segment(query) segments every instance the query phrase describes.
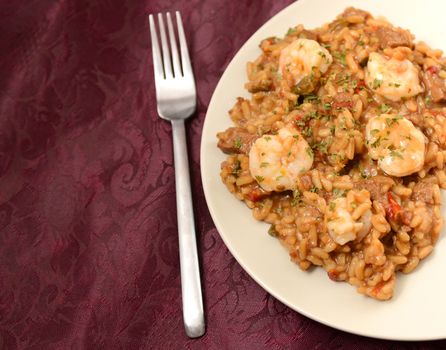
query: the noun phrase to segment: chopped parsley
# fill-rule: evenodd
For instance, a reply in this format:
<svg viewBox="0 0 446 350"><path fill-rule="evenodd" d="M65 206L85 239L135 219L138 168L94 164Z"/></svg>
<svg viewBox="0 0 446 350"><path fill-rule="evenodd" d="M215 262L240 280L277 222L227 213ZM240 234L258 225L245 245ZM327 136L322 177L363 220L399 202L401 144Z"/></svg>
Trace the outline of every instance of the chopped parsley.
<svg viewBox="0 0 446 350"><path fill-rule="evenodd" d="M314 158L314 155L312 149L309 147L307 147L306 150L307 153L310 158Z"/></svg>
<svg viewBox="0 0 446 350"><path fill-rule="evenodd" d="M272 225L271 225L268 231L268 234L273 237L277 237L278 236L278 232L277 232L274 224Z"/></svg>
<svg viewBox="0 0 446 350"><path fill-rule="evenodd" d="M344 75L338 78L339 79L335 82L340 85L345 84L347 84L348 83L350 79L350 75L346 74L347 75Z"/></svg>
<svg viewBox="0 0 446 350"><path fill-rule="evenodd" d="M290 27L287 32L286 34L287 36L295 33L296 32L296 28L292 28Z"/></svg>
<svg viewBox="0 0 446 350"><path fill-rule="evenodd" d="M379 107L380 112L381 110L381 113L386 113L392 109L391 107L383 103L383 105L382 103Z"/></svg>
<svg viewBox="0 0 446 350"><path fill-rule="evenodd" d="M275 210L276 213L278 214L282 214L283 210L283 208L279 207L278 206Z"/></svg>
<svg viewBox="0 0 446 350"><path fill-rule="evenodd" d="M259 182L259 183L264 181L264 177L260 176L255 176L256 181Z"/></svg>
<svg viewBox="0 0 446 350"><path fill-rule="evenodd" d="M241 171L241 163L239 159L235 160L234 165L233 163L231 174L237 177L238 177Z"/></svg>
<svg viewBox="0 0 446 350"><path fill-rule="evenodd" d="M260 164L260 168L264 168L268 166L270 164L267 162L263 162Z"/></svg>
<svg viewBox="0 0 446 350"><path fill-rule="evenodd" d="M318 53L322 58L326 59L326 54L324 52L320 51Z"/></svg>
<svg viewBox="0 0 446 350"><path fill-rule="evenodd" d="M302 134L307 137L311 137L313 133L313 131L311 127L307 127L302 130Z"/></svg>
<svg viewBox="0 0 446 350"><path fill-rule="evenodd" d="M374 142L370 144L372 148L373 146L374 148L379 146L382 140L381 136L379 136Z"/></svg>
<svg viewBox="0 0 446 350"><path fill-rule="evenodd" d="M291 205L294 206L298 204L302 201L302 194L300 190L299 189L295 189L294 191L293 189L293 198L291 202Z"/></svg>
<svg viewBox="0 0 446 350"><path fill-rule="evenodd" d="M331 153L329 157L332 162L342 161L345 160L345 155L335 153Z"/></svg>
<svg viewBox="0 0 446 350"><path fill-rule="evenodd" d="M322 142L315 143L312 145L312 149L314 150L318 150L319 152L323 154L327 154L328 152L328 146L329 146L327 141L320 141Z"/></svg>
<svg viewBox="0 0 446 350"><path fill-rule="evenodd" d="M241 139L240 137L236 137L236 139L234 141L234 146L236 149L240 149L242 145Z"/></svg>
<svg viewBox="0 0 446 350"><path fill-rule="evenodd" d="M296 120L296 122L295 122L297 126L302 128L303 127L305 126L305 122L302 120Z"/></svg>
<svg viewBox="0 0 446 350"><path fill-rule="evenodd" d="M372 87L374 89L378 89L382 84L382 80L378 79L374 79Z"/></svg>
<svg viewBox="0 0 446 350"><path fill-rule="evenodd" d="M402 119L402 116L396 115L398 116L396 116L392 118L386 118L386 123L388 127L390 127L394 124L400 119Z"/></svg>
<svg viewBox="0 0 446 350"><path fill-rule="evenodd" d="M336 203L334 202L330 202L329 205L329 209L330 211L334 211L334 210L336 207Z"/></svg>
<svg viewBox="0 0 446 350"><path fill-rule="evenodd" d="M377 134L380 130L378 129L372 129L370 132L371 135L373 136Z"/></svg>
<svg viewBox="0 0 446 350"><path fill-rule="evenodd" d="M263 138L267 141L270 141L271 139L271 137L270 136L266 136Z"/></svg>
<svg viewBox="0 0 446 350"><path fill-rule="evenodd" d="M324 103L323 106L324 109L327 110L331 109L331 104L329 103Z"/></svg>
<svg viewBox="0 0 446 350"><path fill-rule="evenodd" d="M309 191L313 193L318 193L319 191L319 190L316 186L312 186Z"/></svg>
<svg viewBox="0 0 446 350"><path fill-rule="evenodd" d="M401 159L403 159L403 157L401 153L394 150L393 149L390 153L390 155L392 158L396 158L397 157Z"/></svg>
<svg viewBox="0 0 446 350"><path fill-rule="evenodd" d="M346 66L346 53L344 52L334 52L333 55L343 66Z"/></svg>
<svg viewBox="0 0 446 350"><path fill-rule="evenodd" d="M311 94L304 97L304 102L317 102L319 101L319 97L316 95Z"/></svg>
<svg viewBox="0 0 446 350"><path fill-rule="evenodd" d="M346 195L346 190L335 188L333 191L333 195L336 197L345 197Z"/></svg>

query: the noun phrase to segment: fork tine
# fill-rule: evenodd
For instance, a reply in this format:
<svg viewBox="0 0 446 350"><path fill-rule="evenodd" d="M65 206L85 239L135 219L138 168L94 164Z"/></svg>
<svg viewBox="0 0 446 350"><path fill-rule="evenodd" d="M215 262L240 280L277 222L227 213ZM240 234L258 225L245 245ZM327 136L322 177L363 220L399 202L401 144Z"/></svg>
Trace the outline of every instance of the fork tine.
<svg viewBox="0 0 446 350"><path fill-rule="evenodd" d="M154 69L155 75L154 73L155 79L156 81L163 78L164 76L162 61L159 45L156 29L154 21L153 15L149 15L150 32L151 36L152 50L153 63Z"/></svg>
<svg viewBox="0 0 446 350"><path fill-rule="evenodd" d="M165 74L165 78L171 78L173 75L169 49L166 35L164 23L163 16L160 12L158 15L159 28L160 30L161 43L163 55L164 70Z"/></svg>
<svg viewBox="0 0 446 350"><path fill-rule="evenodd" d="M184 76L189 75L193 75L193 73L190 61L187 45L186 39L182 23L181 15L179 11L176 11L176 17L178 30L181 55L182 67Z"/></svg>
<svg viewBox="0 0 446 350"><path fill-rule="evenodd" d="M171 53L172 59L173 73L175 77L178 77L182 75L182 73L180 63L175 36L174 32L173 27L171 16L169 12L168 11L166 15L167 17L167 24L169 35L169 39L171 46Z"/></svg>

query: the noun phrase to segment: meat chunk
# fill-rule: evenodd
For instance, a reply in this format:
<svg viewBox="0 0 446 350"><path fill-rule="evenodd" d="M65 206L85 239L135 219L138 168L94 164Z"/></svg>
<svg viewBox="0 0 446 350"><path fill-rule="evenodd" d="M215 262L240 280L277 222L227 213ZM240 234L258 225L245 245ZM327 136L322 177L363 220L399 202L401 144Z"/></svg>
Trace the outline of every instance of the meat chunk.
<svg viewBox="0 0 446 350"><path fill-rule="evenodd" d="M352 95L348 93L340 92L342 93L339 93L333 97L333 102L332 107L337 109L338 108L352 108L353 104Z"/></svg>
<svg viewBox="0 0 446 350"><path fill-rule="evenodd" d="M380 43L380 47L383 49L388 48L393 48L401 46L412 47L412 40L411 36L409 32L399 28L395 29L387 27L378 27L376 34L378 38Z"/></svg>
<svg viewBox="0 0 446 350"><path fill-rule="evenodd" d="M379 184L369 180L363 180L365 181L360 181L355 183L354 188L360 190L364 189L368 191L369 191L371 199L376 200L382 197L382 193L381 193Z"/></svg>
<svg viewBox="0 0 446 350"><path fill-rule="evenodd" d="M432 99L433 102L438 102L446 100L446 89L445 80L439 77L437 73L439 68L433 67L429 67L422 75L422 79L427 91Z"/></svg>
<svg viewBox="0 0 446 350"><path fill-rule="evenodd" d="M387 193L393 184L394 186L394 181L387 177L378 175L374 177L356 182L353 187L360 190L364 189L370 192L370 196L372 201L377 200L386 204L387 204Z"/></svg>
<svg viewBox="0 0 446 350"><path fill-rule="evenodd" d="M305 175L300 176L300 183L302 187L303 190L308 191L313 187L313 183L312 180L311 175L307 174L303 174Z"/></svg>
<svg viewBox="0 0 446 350"><path fill-rule="evenodd" d="M370 14L367 12L363 10L352 7L349 7L345 9L342 15L342 17L346 17L347 18L353 16L359 16L365 18L363 19L370 17Z"/></svg>
<svg viewBox="0 0 446 350"><path fill-rule="evenodd" d="M218 140L219 138L218 146L224 153L231 154L237 153L242 154L248 154L252 144L258 137L257 135L251 134L244 129L236 127L231 127L225 131L217 134Z"/></svg>
<svg viewBox="0 0 446 350"><path fill-rule="evenodd" d="M345 10L341 16L346 22L354 24L357 23L361 23L365 21L370 15L368 12L352 7L350 7L346 9Z"/></svg>
<svg viewBox="0 0 446 350"><path fill-rule="evenodd" d="M412 194L412 199L416 201L421 201L428 204L432 205L435 204L434 197L434 186L432 183L424 182L419 182L414 186Z"/></svg>
<svg viewBox="0 0 446 350"><path fill-rule="evenodd" d="M251 93L254 93L262 91L268 91L272 89L273 84L272 80L268 79L262 79L264 80L252 81L251 81L245 84L245 88Z"/></svg>
<svg viewBox="0 0 446 350"><path fill-rule="evenodd" d="M403 116L410 121L416 126L420 128L423 126L424 116L418 113L413 113Z"/></svg>
<svg viewBox="0 0 446 350"><path fill-rule="evenodd" d="M304 38L317 41L318 39L318 37L316 33L314 33L311 31L304 29L298 35L299 38Z"/></svg>

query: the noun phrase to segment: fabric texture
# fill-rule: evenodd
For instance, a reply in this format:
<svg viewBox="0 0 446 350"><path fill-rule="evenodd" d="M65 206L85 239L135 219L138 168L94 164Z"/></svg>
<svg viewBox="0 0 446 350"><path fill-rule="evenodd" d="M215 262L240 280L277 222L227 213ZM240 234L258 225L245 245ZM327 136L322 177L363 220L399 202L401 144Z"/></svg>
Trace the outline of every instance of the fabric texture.
<svg viewBox="0 0 446 350"><path fill-rule="evenodd" d="M257 28L292 1L244 0L38 0L16 1L0 0L0 349L352 349L446 349L446 341L411 343L383 341L344 333L309 319L288 308L267 293L246 274L230 254L220 238L207 209L202 189L199 167L200 136L207 107L216 84L234 54ZM180 9L183 17L198 88L198 111L186 124L207 326L207 333L194 341L185 336L182 323L173 162L170 125L157 117L147 14Z"/></svg>

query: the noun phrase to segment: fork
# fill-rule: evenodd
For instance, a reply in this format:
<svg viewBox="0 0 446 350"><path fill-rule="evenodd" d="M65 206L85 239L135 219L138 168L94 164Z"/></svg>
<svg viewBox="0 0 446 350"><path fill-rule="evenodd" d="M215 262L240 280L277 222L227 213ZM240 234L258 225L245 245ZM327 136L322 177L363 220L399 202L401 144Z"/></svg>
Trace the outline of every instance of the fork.
<svg viewBox="0 0 446 350"><path fill-rule="evenodd" d="M161 39L162 56L159 47L158 38L153 14L149 15L157 105L158 114L163 119L170 121L172 125L176 191L178 232L179 236L179 247L181 278L183 317L184 326L187 335L192 338L199 337L205 333L205 325L201 287L192 201L184 120L193 114L196 108L196 89L180 13L176 11L176 18L180 48L178 52L172 20L170 13L166 14L170 45L170 52L162 13L158 14L159 31Z"/></svg>

